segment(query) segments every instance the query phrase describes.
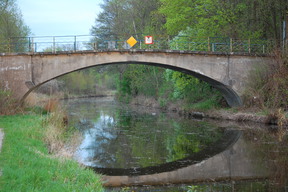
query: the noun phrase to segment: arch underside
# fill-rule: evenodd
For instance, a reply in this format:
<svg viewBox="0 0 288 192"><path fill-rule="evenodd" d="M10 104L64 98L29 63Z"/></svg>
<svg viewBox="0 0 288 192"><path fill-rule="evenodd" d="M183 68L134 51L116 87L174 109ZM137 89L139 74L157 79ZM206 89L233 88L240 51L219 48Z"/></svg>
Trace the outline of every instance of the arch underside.
<svg viewBox="0 0 288 192"><path fill-rule="evenodd" d="M170 69L177 71L179 71L193 76L199 79L208 83L213 87L220 91L222 95L225 99L227 102L229 106L234 107L240 106L242 105L242 101L239 95L228 85L226 85L207 76L201 74L194 71L190 71L190 70L165 64L157 63L144 62L134 61L128 61L126 62L122 62L104 63L87 66L88 67L79 68L75 70L66 72L62 74L56 76L43 82L33 86L34 87L30 87L28 92L23 96L22 101L28 96L31 92L47 82L58 77L68 74L75 71L81 70L87 68L104 65L123 64L141 64L155 66Z"/></svg>

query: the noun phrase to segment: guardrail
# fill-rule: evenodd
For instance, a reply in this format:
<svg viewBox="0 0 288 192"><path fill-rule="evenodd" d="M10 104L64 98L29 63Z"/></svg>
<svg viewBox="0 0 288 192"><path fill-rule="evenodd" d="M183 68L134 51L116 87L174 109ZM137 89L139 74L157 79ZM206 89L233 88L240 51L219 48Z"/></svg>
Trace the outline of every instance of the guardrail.
<svg viewBox="0 0 288 192"><path fill-rule="evenodd" d="M276 45L274 41L266 40L260 40L250 39L244 40L225 37L208 37L206 38L181 36L170 40L166 37L153 37L153 44L145 44L144 37L140 38L136 38L137 42L132 48L136 49L148 49L171 50L184 50L210 52L241 53L262 54L266 54L270 53L274 50ZM46 52L69 51L99 50L109 50L116 49L118 50L131 48L127 43L127 39L118 40L108 39L99 40L95 36L85 35L78 35L76 36L59 36L25 37L15 37L4 40L0 40L0 52L4 53L34 52Z"/></svg>

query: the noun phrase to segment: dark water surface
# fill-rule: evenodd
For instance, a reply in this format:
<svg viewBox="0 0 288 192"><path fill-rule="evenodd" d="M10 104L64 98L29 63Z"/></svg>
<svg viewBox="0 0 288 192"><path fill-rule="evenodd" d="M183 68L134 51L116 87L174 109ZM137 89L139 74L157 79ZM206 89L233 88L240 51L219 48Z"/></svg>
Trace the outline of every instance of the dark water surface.
<svg viewBox="0 0 288 192"><path fill-rule="evenodd" d="M288 173L288 150L286 130L257 124L252 125L202 119L180 118L176 114L161 112L155 109L151 109L138 106L133 107L118 103L111 98L94 98L90 99L81 99L64 101L69 115L69 122L77 127L83 135L83 139L75 155L76 160L85 165L104 175L105 185L112 188L107 188L107 191L119 191L118 187L129 186L125 191L232 191L288 191L287 183Z"/></svg>

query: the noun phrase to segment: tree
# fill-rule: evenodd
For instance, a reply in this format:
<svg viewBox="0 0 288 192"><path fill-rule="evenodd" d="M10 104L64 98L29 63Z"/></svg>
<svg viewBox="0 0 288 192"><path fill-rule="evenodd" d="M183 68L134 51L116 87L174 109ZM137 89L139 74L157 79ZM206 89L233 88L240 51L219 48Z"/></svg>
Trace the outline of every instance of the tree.
<svg viewBox="0 0 288 192"><path fill-rule="evenodd" d="M167 21L165 25L167 32L171 35L176 35L181 31L186 30L188 27L194 30L198 36L226 36L236 38L256 38L273 39L280 43L281 39L282 23L287 12L288 3L287 0L277 0L273 1L269 0L246 0L242 1L236 0L198 0L190 1L180 0L176 1L172 0L161 0L162 4L159 10L159 12L165 15Z"/></svg>
<svg viewBox="0 0 288 192"><path fill-rule="evenodd" d="M158 0L105 0L101 7L103 11L99 14L97 19L95 20L95 24L91 30L91 34L96 36L98 40L99 39L105 40L109 39L113 39L115 40L125 38L127 38L132 35L139 39L139 35L150 30L151 30L152 16L153 11L156 11L159 5Z"/></svg>
<svg viewBox="0 0 288 192"><path fill-rule="evenodd" d="M163 71L165 71L161 68L156 67L152 66L135 64L132 64L128 65L123 74L122 79L119 79L119 83L118 88L119 94L123 96L128 95L134 96L141 95L157 98L159 94L159 90L163 80Z"/></svg>
<svg viewBox="0 0 288 192"><path fill-rule="evenodd" d="M24 49L28 47L27 45L28 39L24 37L26 37L30 34L30 30L28 26L26 25L25 24L22 18L21 12L17 6L16 1L14 0L0 0L0 41L6 45L8 46L8 42L10 51L24 51ZM7 51L6 47L1 45L2 49L4 48L5 50L1 50L3 51Z"/></svg>
<svg viewBox="0 0 288 192"><path fill-rule="evenodd" d="M160 36L167 36L166 28L169 34L176 35L181 31L183 35L188 35L188 41L191 35L217 35L221 33L222 26L228 22L218 16L218 11L219 5L211 0L202 0L188 1L180 0L176 1L172 0L105 0L102 6L103 11L99 14L90 32L96 37L94 40L101 44L101 40L125 40L132 35L138 39L143 38L142 35L148 34L153 35L156 39ZM192 98L193 102L203 99L198 93L191 96L191 90L209 95L215 95L215 91L208 85L188 75L182 74L178 72L173 72L173 77L165 82L166 71L160 68L137 64L125 65L120 65L116 66L120 71L117 88L119 96L123 97L128 96L127 98L142 95L165 101L171 101L170 95L174 99L183 99ZM218 20L220 21L208 26L207 23ZM177 41L177 36L169 46L173 46L173 42ZM166 21L165 28L163 27Z"/></svg>

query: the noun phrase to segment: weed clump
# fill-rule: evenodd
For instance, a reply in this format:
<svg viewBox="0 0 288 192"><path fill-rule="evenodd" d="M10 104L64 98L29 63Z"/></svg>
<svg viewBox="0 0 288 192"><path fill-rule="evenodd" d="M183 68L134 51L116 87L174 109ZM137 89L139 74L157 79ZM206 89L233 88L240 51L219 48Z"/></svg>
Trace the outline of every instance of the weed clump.
<svg viewBox="0 0 288 192"><path fill-rule="evenodd" d="M0 115L11 115L16 113L19 108L19 106L16 101L17 100L13 99L13 96L11 91L4 88L5 87L0 84Z"/></svg>
<svg viewBox="0 0 288 192"><path fill-rule="evenodd" d="M44 133L44 140L48 148L49 153L54 154L58 156L65 157L71 157L80 141L81 136L80 135L79 131L77 131L74 127L70 127L68 124L68 119L67 115L64 111L63 109L59 108L59 101L58 101L54 99L48 101L44 108L48 113L44 121L45 132Z"/></svg>

